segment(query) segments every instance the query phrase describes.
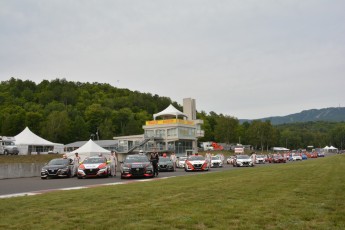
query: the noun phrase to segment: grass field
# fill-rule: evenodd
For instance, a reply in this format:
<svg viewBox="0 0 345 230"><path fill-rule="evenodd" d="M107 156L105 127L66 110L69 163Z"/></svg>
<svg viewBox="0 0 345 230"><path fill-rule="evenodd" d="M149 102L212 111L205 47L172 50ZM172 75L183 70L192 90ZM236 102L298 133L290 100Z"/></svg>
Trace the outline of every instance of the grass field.
<svg viewBox="0 0 345 230"><path fill-rule="evenodd" d="M285 164L275 164L265 167L243 168L224 172L183 176L169 179L94 188L80 190L48 193L36 196L0 199L0 229L345 229L345 154L335 156Z"/></svg>
<svg viewBox="0 0 345 230"><path fill-rule="evenodd" d="M0 164L5 163L43 163L48 162L52 159L57 158L61 158L62 156L62 154L43 154L41 155L0 155Z"/></svg>

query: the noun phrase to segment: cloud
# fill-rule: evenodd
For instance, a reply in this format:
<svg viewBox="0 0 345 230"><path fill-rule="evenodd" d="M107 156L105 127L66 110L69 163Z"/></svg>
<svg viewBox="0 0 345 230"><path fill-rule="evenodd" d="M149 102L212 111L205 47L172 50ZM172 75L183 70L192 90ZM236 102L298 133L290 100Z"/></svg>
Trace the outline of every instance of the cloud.
<svg viewBox="0 0 345 230"><path fill-rule="evenodd" d="M223 1L217 0L199 1L109 1L47 1L39 0L23 1L13 0L0 3L0 73L1 81L13 77L38 81L45 79L65 78L72 81L109 83L115 86L169 97L181 104L184 97L196 98L198 110L211 111L230 115L240 118L256 118L294 113L306 109L336 106L345 99L341 94L344 69L344 53L345 30L343 10L345 6L345 1L308 0L304 1L275 1L271 0L257 1Z"/></svg>

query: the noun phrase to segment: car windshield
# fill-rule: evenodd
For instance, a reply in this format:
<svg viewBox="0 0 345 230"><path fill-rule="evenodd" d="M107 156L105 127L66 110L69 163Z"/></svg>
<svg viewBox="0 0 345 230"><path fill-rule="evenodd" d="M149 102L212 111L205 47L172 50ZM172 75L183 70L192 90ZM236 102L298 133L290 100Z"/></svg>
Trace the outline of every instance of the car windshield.
<svg viewBox="0 0 345 230"><path fill-rule="evenodd" d="M16 144L13 142L9 142L7 141L2 143L4 143L4 145L9 146L13 146Z"/></svg>
<svg viewBox="0 0 345 230"><path fill-rule="evenodd" d="M256 158L264 158L264 155L257 155Z"/></svg>
<svg viewBox="0 0 345 230"><path fill-rule="evenodd" d="M167 157L160 157L159 160L161 162L167 162L172 161Z"/></svg>
<svg viewBox="0 0 345 230"><path fill-rule="evenodd" d="M197 155L199 156L191 156L187 159L191 161L198 160L204 160L204 158L205 157L201 156Z"/></svg>
<svg viewBox="0 0 345 230"><path fill-rule="evenodd" d="M105 158L88 158L84 160L83 163L86 164L94 164L101 163L105 163Z"/></svg>
<svg viewBox="0 0 345 230"><path fill-rule="evenodd" d="M247 155L239 155L238 154L237 159L248 159L251 158Z"/></svg>
<svg viewBox="0 0 345 230"><path fill-rule="evenodd" d="M212 160L219 160L220 158L216 156L212 156Z"/></svg>
<svg viewBox="0 0 345 230"><path fill-rule="evenodd" d="M65 165L69 163L69 160L67 159L55 159L51 160L48 164L49 165Z"/></svg>
<svg viewBox="0 0 345 230"><path fill-rule="evenodd" d="M149 161L147 157L143 156L142 157L138 156L127 156L125 160L126 163L142 162L147 162Z"/></svg>

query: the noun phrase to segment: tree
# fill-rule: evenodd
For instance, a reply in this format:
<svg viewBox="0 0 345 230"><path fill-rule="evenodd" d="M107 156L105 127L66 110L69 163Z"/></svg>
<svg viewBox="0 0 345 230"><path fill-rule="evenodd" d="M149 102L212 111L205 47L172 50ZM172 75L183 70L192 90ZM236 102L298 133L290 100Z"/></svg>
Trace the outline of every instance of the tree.
<svg viewBox="0 0 345 230"><path fill-rule="evenodd" d="M63 143L68 143L69 139L70 139L68 135L70 128L70 120L66 111L55 111L48 115L46 122L45 120L45 124L42 128L42 130L41 134L47 139L53 142L57 142L61 141Z"/></svg>
<svg viewBox="0 0 345 230"><path fill-rule="evenodd" d="M265 149L269 149L274 142L274 135L275 133L270 121L267 121L263 122L260 120L254 120L250 125L248 129L248 138L250 142L256 148L254 149L258 149L259 146L262 151Z"/></svg>
<svg viewBox="0 0 345 230"><path fill-rule="evenodd" d="M224 142L228 144L233 143L237 141L238 133L237 134L239 123L238 119L235 118L230 116L225 116L221 115L216 119L215 132L215 137L216 141L220 142Z"/></svg>

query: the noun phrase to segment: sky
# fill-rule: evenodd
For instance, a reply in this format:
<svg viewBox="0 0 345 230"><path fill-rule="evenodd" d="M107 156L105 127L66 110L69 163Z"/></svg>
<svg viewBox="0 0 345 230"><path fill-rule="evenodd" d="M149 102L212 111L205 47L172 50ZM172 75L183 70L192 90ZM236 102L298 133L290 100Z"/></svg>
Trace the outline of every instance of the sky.
<svg viewBox="0 0 345 230"><path fill-rule="evenodd" d="M12 77L23 80L29 80L39 83L43 80L65 79L70 81L107 83L115 87L168 97L182 105L183 98L195 98L197 110L232 116L241 119L255 119L273 116L283 116L311 109L345 106L344 84L345 80L345 1L339 0L127 0L0 0L0 81L6 81Z"/></svg>

